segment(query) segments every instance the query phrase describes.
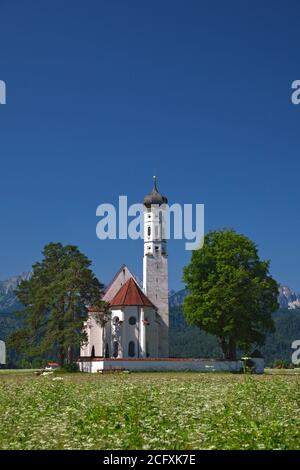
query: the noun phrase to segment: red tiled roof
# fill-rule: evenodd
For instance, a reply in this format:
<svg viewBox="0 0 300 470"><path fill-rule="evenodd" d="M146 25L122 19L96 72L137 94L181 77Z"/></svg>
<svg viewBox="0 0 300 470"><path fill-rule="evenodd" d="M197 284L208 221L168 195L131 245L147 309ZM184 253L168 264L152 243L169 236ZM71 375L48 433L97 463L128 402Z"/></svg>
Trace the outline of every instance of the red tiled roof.
<svg viewBox="0 0 300 470"><path fill-rule="evenodd" d="M130 278L120 289L111 301L110 304L112 306L147 306L151 307L156 308L154 305L142 291L136 283L133 278Z"/></svg>

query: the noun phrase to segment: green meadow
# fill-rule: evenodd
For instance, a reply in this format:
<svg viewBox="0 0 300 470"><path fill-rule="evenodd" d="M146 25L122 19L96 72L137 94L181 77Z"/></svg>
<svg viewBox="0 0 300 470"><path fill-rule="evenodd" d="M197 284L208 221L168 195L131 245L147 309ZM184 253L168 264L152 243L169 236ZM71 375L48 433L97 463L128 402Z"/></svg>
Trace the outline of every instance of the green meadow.
<svg viewBox="0 0 300 470"><path fill-rule="evenodd" d="M37 376L31 371L2 371L0 373L0 449L169 449L300 449L300 372L281 371L275 374L267 373L262 376L205 373L115 373L98 375L84 374L52 374L45 376Z"/></svg>

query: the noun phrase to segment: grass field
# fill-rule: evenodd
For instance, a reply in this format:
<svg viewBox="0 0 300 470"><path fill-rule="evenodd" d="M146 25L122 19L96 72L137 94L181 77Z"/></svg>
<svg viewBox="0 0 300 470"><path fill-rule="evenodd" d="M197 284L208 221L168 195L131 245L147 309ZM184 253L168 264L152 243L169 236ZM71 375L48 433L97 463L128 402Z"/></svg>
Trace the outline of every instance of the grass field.
<svg viewBox="0 0 300 470"><path fill-rule="evenodd" d="M167 373L105 374L101 375L75 374L36 376L31 372L20 373L0 371L0 449L193 449L300 449L300 376L296 374L267 374L263 376L248 376L227 374Z"/></svg>

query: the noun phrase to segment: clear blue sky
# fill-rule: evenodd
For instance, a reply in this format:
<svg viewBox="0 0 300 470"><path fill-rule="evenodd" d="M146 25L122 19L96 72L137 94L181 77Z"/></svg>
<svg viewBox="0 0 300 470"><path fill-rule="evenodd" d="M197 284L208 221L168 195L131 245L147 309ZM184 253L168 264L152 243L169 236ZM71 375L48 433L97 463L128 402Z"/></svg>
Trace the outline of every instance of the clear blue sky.
<svg viewBox="0 0 300 470"><path fill-rule="evenodd" d="M271 272L278 281L300 291L299 149L300 106L291 105L291 82L300 78L300 4L296 1L205 1L143 0L77 1L0 0L0 79L7 82L7 105L0 107L0 164L1 174L0 197L0 280L29 269L33 262L39 259L42 246L51 241L77 244L93 261L93 268L103 282L108 282L123 261L141 277L143 248L141 241L99 241L95 234L97 205L103 202L116 202L119 194L127 194L130 202L138 202L151 190L153 173L159 176L159 189L174 203L205 203L206 230L228 226L244 233L257 242L262 258L272 259ZM190 256L180 241L169 243L170 288L180 288L182 268Z"/></svg>

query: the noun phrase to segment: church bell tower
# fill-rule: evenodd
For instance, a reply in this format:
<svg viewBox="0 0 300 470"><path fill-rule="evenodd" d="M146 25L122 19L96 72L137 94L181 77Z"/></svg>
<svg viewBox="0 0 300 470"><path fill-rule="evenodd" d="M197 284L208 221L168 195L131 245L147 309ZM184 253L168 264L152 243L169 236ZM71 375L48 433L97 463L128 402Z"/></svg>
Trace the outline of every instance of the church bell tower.
<svg viewBox="0 0 300 470"><path fill-rule="evenodd" d="M167 245L165 237L165 206L168 202L167 198L158 192L156 178L154 176L154 186L152 192L144 198L144 246L143 269L143 287L146 294L156 307L159 315L158 336L158 357L169 357L169 316L168 293L168 268Z"/></svg>

